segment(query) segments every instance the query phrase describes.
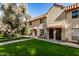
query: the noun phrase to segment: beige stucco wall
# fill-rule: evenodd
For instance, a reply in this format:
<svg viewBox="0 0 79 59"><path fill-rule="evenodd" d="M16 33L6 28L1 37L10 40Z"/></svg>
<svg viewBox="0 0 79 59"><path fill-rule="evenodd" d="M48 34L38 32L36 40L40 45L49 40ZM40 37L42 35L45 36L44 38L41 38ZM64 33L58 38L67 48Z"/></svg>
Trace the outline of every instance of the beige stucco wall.
<svg viewBox="0 0 79 59"><path fill-rule="evenodd" d="M71 33L72 28L79 28L79 17L77 18L73 18L72 20L72 11L77 10L79 10L79 9L74 9L74 10L67 12L66 13L66 18L67 26L66 33L66 37L70 40L72 40L72 31Z"/></svg>
<svg viewBox="0 0 79 59"><path fill-rule="evenodd" d="M61 10L61 7L55 7L57 6L54 7L48 12L47 17L47 26L54 25L63 25L64 27L68 24L67 23L65 19L65 12L62 8ZM65 36L66 31L65 28L63 29L62 30L61 36L62 40L65 40L66 37ZM48 34L49 36L49 33Z"/></svg>
<svg viewBox="0 0 79 59"><path fill-rule="evenodd" d="M59 12L60 14L61 10L61 7L53 6L55 7L51 8L51 11L50 9L47 15L47 25L48 25L52 24L55 19L57 18Z"/></svg>
<svg viewBox="0 0 79 59"><path fill-rule="evenodd" d="M62 14L58 15L62 10L61 7L58 7L56 6L54 7L50 10L46 16L48 17L46 18L45 19L45 23L44 24L40 24L40 19L38 19L34 21L32 21L32 24L29 29L32 29L36 27L38 35L38 37L40 33L40 29L45 29L45 34L48 39L49 37L49 33L46 27L49 25L54 24L60 25L61 24L65 26L66 23L65 18L65 12L62 12ZM63 29L62 32L61 36L62 34L62 40L65 40L65 29ZM58 18L56 17L59 16ZM56 20L56 18L57 18L57 19Z"/></svg>
<svg viewBox="0 0 79 59"><path fill-rule="evenodd" d="M34 20L36 21L32 21L32 23L31 27L34 27L39 25L40 24L40 20Z"/></svg>
<svg viewBox="0 0 79 59"><path fill-rule="evenodd" d="M41 35L40 34L40 29L45 29L46 25L46 18L41 18L44 19L44 23L41 23L40 25L40 19L38 19L30 22L32 22L32 25L29 24L29 32L30 34L30 30L36 29L37 31L37 36ZM33 34L33 36L34 36L34 35Z"/></svg>
<svg viewBox="0 0 79 59"><path fill-rule="evenodd" d="M67 39L71 41L72 39L72 31L71 33L72 28L79 28L79 18L76 18L72 19L72 11L74 11L74 10L66 12L64 11L56 20L57 14L58 14L62 11L60 10L62 9L55 7L53 8L48 12L47 17L47 26L56 24L60 25L61 24L65 26L65 29L62 30L62 40L63 40ZM75 9L75 10L79 10L79 9Z"/></svg>
<svg viewBox="0 0 79 59"><path fill-rule="evenodd" d="M65 17L65 12L61 13L61 15L52 23L55 24L64 26L64 28L62 28L61 36L62 40L65 40L66 39L65 35L66 31L66 27L67 23Z"/></svg>
<svg viewBox="0 0 79 59"><path fill-rule="evenodd" d="M32 21L32 25L30 26L30 25L27 26L29 27L29 32L30 32L30 29L34 29L35 28L37 29L37 36L39 36L40 33L40 29L45 29L45 34L46 34L47 39L49 37L49 33L46 27L50 25L54 25L54 24L60 25L60 24L64 26L64 29L62 29L62 34L61 35L62 35L62 40L68 39L68 40L72 40L72 33L71 33L71 30L72 28L79 28L79 18L74 18L74 19L72 19L72 12L73 10L72 11L68 11L68 12L63 11L62 13L61 13L62 10L61 7L54 6L53 8L51 8L51 10L47 14L45 19L45 23L44 24L40 24L40 19L37 19L38 20ZM79 9L78 10L79 10ZM61 13L61 14L60 14ZM57 18L58 17L58 18ZM56 19L57 18L57 19Z"/></svg>

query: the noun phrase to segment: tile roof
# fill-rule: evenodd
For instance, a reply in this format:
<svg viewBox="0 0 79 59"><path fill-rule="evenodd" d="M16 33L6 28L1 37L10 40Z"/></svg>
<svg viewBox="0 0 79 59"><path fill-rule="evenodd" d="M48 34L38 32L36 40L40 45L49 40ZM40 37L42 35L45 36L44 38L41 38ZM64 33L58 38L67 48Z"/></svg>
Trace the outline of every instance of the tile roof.
<svg viewBox="0 0 79 59"><path fill-rule="evenodd" d="M39 19L46 17L46 14L45 14L32 18L29 20L27 21L33 21Z"/></svg>
<svg viewBox="0 0 79 59"><path fill-rule="evenodd" d="M65 6L65 11L71 11L71 10L79 8L79 4L73 4L73 5L66 7Z"/></svg>
<svg viewBox="0 0 79 59"><path fill-rule="evenodd" d="M65 11L71 11L71 10L79 8L79 4L77 3L75 4L74 4L64 8ZM32 19L28 21L31 21L36 20L41 18L46 17L47 14L52 7L53 9L53 5L48 11L47 13L33 18L30 18ZM55 6L64 7L62 5L54 4Z"/></svg>

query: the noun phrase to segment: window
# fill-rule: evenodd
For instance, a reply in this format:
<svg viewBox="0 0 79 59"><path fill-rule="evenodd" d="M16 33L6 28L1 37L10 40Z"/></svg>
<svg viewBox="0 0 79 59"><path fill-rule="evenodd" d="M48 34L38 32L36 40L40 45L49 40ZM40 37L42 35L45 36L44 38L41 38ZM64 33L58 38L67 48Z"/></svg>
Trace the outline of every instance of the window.
<svg viewBox="0 0 79 59"><path fill-rule="evenodd" d="M79 11L77 10L75 11L73 11L72 14L72 18L77 18L78 16Z"/></svg>
<svg viewBox="0 0 79 59"><path fill-rule="evenodd" d="M74 40L79 40L79 28L72 28L71 33L73 41Z"/></svg>
<svg viewBox="0 0 79 59"><path fill-rule="evenodd" d="M30 25L32 25L32 22L29 22Z"/></svg>
<svg viewBox="0 0 79 59"><path fill-rule="evenodd" d="M44 23L44 19L40 19L40 24L43 23Z"/></svg>
<svg viewBox="0 0 79 59"><path fill-rule="evenodd" d="M40 29L40 36L43 36L44 34L44 29Z"/></svg>

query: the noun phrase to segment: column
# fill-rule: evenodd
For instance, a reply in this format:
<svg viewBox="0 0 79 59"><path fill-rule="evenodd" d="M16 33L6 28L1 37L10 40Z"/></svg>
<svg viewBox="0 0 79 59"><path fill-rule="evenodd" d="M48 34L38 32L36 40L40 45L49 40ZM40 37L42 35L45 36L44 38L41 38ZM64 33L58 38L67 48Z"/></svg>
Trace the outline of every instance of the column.
<svg viewBox="0 0 79 59"><path fill-rule="evenodd" d="M55 41L56 39L56 31L54 27L54 33L53 31L54 39Z"/></svg>
<svg viewBox="0 0 79 59"><path fill-rule="evenodd" d="M49 39L49 31L50 30L46 29L46 38Z"/></svg>

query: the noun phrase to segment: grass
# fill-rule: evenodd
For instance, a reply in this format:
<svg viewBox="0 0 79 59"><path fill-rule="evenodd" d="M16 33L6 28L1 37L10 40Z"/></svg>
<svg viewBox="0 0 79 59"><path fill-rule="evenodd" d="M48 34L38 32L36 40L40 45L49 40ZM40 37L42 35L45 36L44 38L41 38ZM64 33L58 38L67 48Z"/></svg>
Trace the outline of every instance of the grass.
<svg viewBox="0 0 79 59"><path fill-rule="evenodd" d="M7 40L8 37L4 37L1 33L0 35L0 42L8 41Z"/></svg>
<svg viewBox="0 0 79 59"><path fill-rule="evenodd" d="M4 37L1 33L0 35L0 39L4 39L8 37Z"/></svg>
<svg viewBox="0 0 79 59"><path fill-rule="evenodd" d="M26 39L30 38L28 37L19 37L13 38L5 37L2 35L0 35L0 42L3 42L15 40Z"/></svg>
<svg viewBox="0 0 79 59"><path fill-rule="evenodd" d="M78 48L74 48L66 46L53 43L43 41L34 39L32 40L30 40L22 42L14 43L6 45L4 45L0 46L0 55L4 56L2 55L7 56L33 56L31 55L40 56L79 56L79 49Z"/></svg>

